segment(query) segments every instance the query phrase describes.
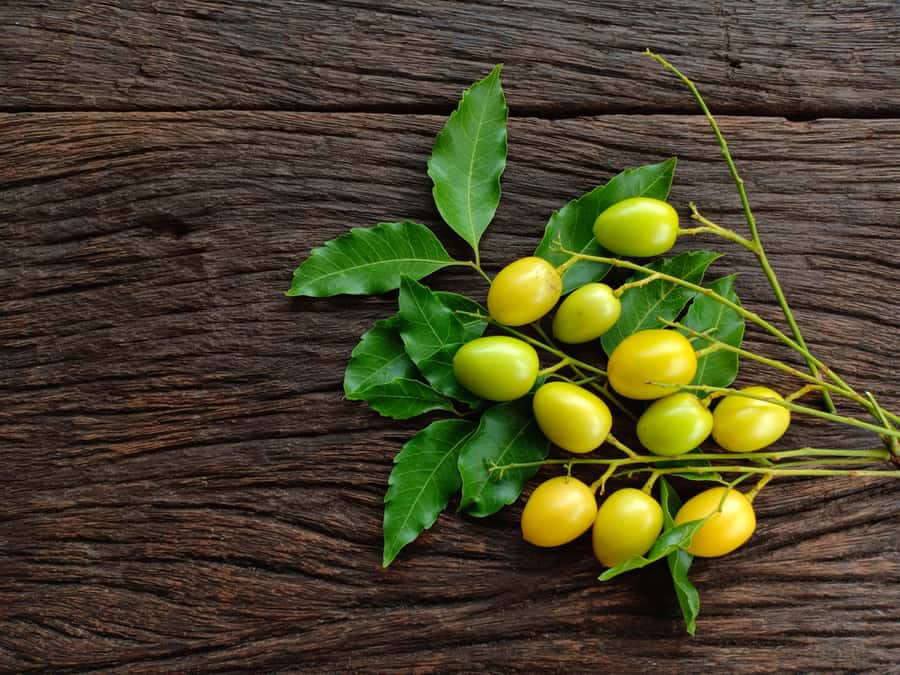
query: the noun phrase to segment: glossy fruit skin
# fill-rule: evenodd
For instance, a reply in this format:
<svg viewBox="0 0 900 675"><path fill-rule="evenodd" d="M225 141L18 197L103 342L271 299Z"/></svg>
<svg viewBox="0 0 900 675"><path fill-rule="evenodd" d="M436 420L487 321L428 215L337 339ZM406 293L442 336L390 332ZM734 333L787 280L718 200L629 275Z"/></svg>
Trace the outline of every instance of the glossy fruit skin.
<svg viewBox="0 0 900 675"><path fill-rule="evenodd" d="M482 398L493 401L509 401L519 398L529 392L535 382L539 366L538 356L534 348L522 340L505 336L489 336L475 339L462 346L455 354L453 360L453 368L456 378L461 385L471 392Z"/></svg>
<svg viewBox="0 0 900 675"><path fill-rule="evenodd" d="M548 439L560 447L574 453L584 453L589 452L600 446L606 439L611 429L612 417L608 407L601 399L585 389L571 383L554 381L543 384L536 392L533 399L533 409L536 420L541 430Z"/></svg>
<svg viewBox="0 0 900 675"><path fill-rule="evenodd" d="M748 540L755 530L756 520L752 505L741 491L731 489L724 501L721 512L714 515L706 522L694 536L691 545L686 550L693 555L703 557L718 557L734 551ZM727 487L715 487L702 492L684 503L675 516L674 523L678 525L694 520L700 520L717 510Z"/></svg>
<svg viewBox="0 0 900 675"><path fill-rule="evenodd" d="M505 267L497 274L492 283L488 294L487 303L489 313L492 318L500 323L510 326L520 326L536 321L549 312L559 299L562 289L562 281L552 264L543 259L531 256L516 260Z"/></svg>
<svg viewBox="0 0 900 675"><path fill-rule="evenodd" d="M697 362L694 350L687 338L674 330L648 329L630 335L617 345L610 357L607 369L609 383L616 392L629 398L641 400L657 399L672 394L675 389L646 383L647 381L662 382L672 384L689 384L696 373Z"/></svg>
<svg viewBox="0 0 900 675"><path fill-rule="evenodd" d="M552 328L554 336L561 342L571 344L585 343L600 337L615 324L621 313L621 302L608 285L594 282L586 284L574 291L563 300L554 317Z"/></svg>
<svg viewBox="0 0 900 675"><path fill-rule="evenodd" d="M663 522L663 514L661 506L652 496L633 488L625 488L612 493L599 508L594 524L592 536L594 553L598 561L605 566L613 567L626 561L633 555L642 555L649 551L662 530Z"/></svg>
<svg viewBox="0 0 900 675"><path fill-rule="evenodd" d="M696 395L686 392L679 392L654 401L639 418L637 426L637 435L642 445L652 453L663 456L674 456L684 454L699 446L710 435L713 424L713 415Z"/></svg>
<svg viewBox="0 0 900 675"><path fill-rule="evenodd" d="M531 544L542 547L555 547L571 542L589 529L594 521L597 511L597 506L594 494L586 484L573 477L559 476L548 480L539 485L530 496L522 513L521 524L523 538Z"/></svg>
<svg viewBox="0 0 900 675"><path fill-rule="evenodd" d="M635 257L649 257L659 255L669 250L675 242L678 234L679 220L677 212L667 202L647 197L635 197L618 202L605 210L596 219L593 228L594 236L603 247L617 255Z"/></svg>
<svg viewBox="0 0 900 675"><path fill-rule="evenodd" d="M778 440L786 431L790 424L790 410L773 403L732 395L722 399L713 411L713 425L712 434L715 441L725 449L734 452L753 452L764 448ZM778 400L782 400L781 396L773 390L763 386L753 386L740 390L747 393Z"/></svg>

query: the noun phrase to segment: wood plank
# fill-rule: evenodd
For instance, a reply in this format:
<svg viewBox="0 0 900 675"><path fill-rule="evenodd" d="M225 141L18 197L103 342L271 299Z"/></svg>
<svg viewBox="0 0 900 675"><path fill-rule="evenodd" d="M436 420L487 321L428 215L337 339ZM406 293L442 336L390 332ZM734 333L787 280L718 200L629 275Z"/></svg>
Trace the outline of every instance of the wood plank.
<svg viewBox="0 0 900 675"><path fill-rule="evenodd" d="M238 5L220 0L186 0L176 3L121 2L61 3L50 0L28 0L0 5L0 110L60 109L159 110L210 108L321 110L410 110L445 112L455 104L459 91L499 62L506 63L505 82L513 112L557 116L634 111L651 112L696 111L682 86L638 52L648 47L668 55L699 80L714 107L721 112L815 117L828 116L892 116L900 110L900 60L900 6L892 0L867 0L851 3L787 3L772 0L750 3L692 1L673 3L515 0L472 3L436 3L425 0L266 1Z"/></svg>
<svg viewBox="0 0 900 675"><path fill-rule="evenodd" d="M120 668L136 672L200 668L269 670L302 667L315 671L486 670L691 670L889 669L898 662L897 607L900 603L900 484L880 479L798 480L773 484L758 498L759 531L748 546L725 560L698 561L693 575L704 600L697 638L684 636L664 571L650 570L600 586L586 541L555 551L536 551L520 541L517 522L522 503L484 521L448 513L388 570L379 569L381 501L393 454L421 422L394 423L340 397L341 370L361 330L394 311L395 297L288 300L282 296L294 265L314 246L354 226L408 217L432 224L458 256L465 248L437 223L424 166L440 117L419 116L237 112L228 113L56 113L0 115L0 422L0 670ZM900 196L900 121L790 122L780 119L723 118L721 122L744 174L779 273L813 348L857 385L865 385L896 410L900 397L889 364L900 362L898 280ZM740 228L740 208L715 144L700 117L661 115L512 120L503 205L483 244L491 269L532 250L551 211L623 168L676 155L681 158L672 200L683 214L690 199L721 222ZM774 319L778 313L748 256L731 248L714 273L738 272L742 301ZM798 418L783 445L849 446L873 443L870 436ZM436 275L434 285L485 295L478 277L453 272ZM789 381L747 363L740 382L762 378L787 391ZM784 356L773 342L751 329L749 346ZM719 246L707 237L678 246Z"/></svg>

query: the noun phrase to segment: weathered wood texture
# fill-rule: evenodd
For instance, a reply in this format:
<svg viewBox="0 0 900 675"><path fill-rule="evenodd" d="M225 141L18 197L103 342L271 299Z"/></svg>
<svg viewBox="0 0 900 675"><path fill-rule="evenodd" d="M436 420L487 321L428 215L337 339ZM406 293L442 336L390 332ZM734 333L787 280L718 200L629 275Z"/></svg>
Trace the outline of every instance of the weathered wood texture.
<svg viewBox="0 0 900 675"><path fill-rule="evenodd" d="M499 61L507 65L505 85L515 108L552 116L560 113L669 112L695 109L681 86L638 52L648 47L668 54L703 83L711 102L723 112L815 117L825 115L890 116L900 111L900 59L900 5L893 0L807 2L759 1L623 2L586 0L549 4L541 0L477 3L379 0L233 3L221 0L61 2L57 0L22 0L0 4L0 109L87 109L284 108L303 110L428 108L431 112L449 110L462 88Z"/></svg>
<svg viewBox="0 0 900 675"><path fill-rule="evenodd" d="M381 501L393 455L420 422L394 423L340 397L341 370L359 334L373 320L394 312L395 297L286 300L290 271L314 246L354 226L408 217L432 224L460 256L465 250L437 220L424 167L439 116L249 113L52 113L0 115L0 506L0 670L120 668L129 672L298 668L317 671L582 671L631 672L891 670L900 659L900 484L882 479L798 480L773 484L758 498L759 530L749 545L727 559L697 562L693 574L704 600L697 638L685 637L664 571L652 570L600 585L587 542L540 552L522 544L516 523L521 504L483 521L448 513L388 570L379 569ZM900 249L900 120L789 122L778 118L724 118L722 124L742 169L777 269L813 348L849 378L897 409L900 396L890 369L900 361L898 288ZM551 211L622 168L677 155L681 158L672 200L684 214L689 199L725 224L741 227L740 206L705 122L694 116L599 116L568 120L512 119L503 204L483 246L492 268L532 250ZM742 272L737 285L745 303L774 319L779 316L761 276L744 253L731 249L713 273ZM874 442L868 434L799 419L782 445L864 446ZM434 285L485 294L476 276L446 272ZM157 89L141 88L97 103L159 102ZM763 378L786 390L792 383L748 363L740 381ZM770 339L750 329L749 346L785 355ZM686 246L720 246L702 238Z"/></svg>

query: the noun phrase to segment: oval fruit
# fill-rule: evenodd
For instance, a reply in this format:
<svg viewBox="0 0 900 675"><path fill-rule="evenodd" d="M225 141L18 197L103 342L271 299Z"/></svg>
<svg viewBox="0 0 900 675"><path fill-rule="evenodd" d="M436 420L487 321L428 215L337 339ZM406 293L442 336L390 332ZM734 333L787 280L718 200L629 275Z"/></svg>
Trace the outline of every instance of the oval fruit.
<svg viewBox="0 0 900 675"><path fill-rule="evenodd" d="M734 452L753 452L764 448L778 440L788 429L791 417L789 410L774 403L729 394L720 401L713 412L713 423L712 434L715 441L725 449ZM779 394L770 388L759 386L752 386L741 390L743 392L776 400L783 400Z"/></svg>
<svg viewBox="0 0 900 675"><path fill-rule="evenodd" d="M637 426L637 435L642 445L652 453L663 456L674 456L684 454L699 446L710 434L713 424L713 415L698 397L688 392L679 392L654 401L639 418Z"/></svg>
<svg viewBox="0 0 900 675"><path fill-rule="evenodd" d="M534 384L539 367L538 355L533 347L521 340L505 336L489 336L475 339L462 346L456 353L453 359L453 371L459 383L468 390L482 398L494 401L507 401L516 399L528 393Z"/></svg>
<svg viewBox="0 0 900 675"><path fill-rule="evenodd" d="M522 513L521 526L523 537L526 541L536 546L547 547L560 546L576 539L589 529L594 521L597 511L596 499L593 493L585 483L573 477L559 476L548 480L539 485L530 496Z"/></svg>
<svg viewBox="0 0 900 675"><path fill-rule="evenodd" d="M729 490L724 487L717 487L705 491L688 500L677 513L674 520L676 525L695 520L700 520L712 514L708 521L695 533L691 544L686 550L693 555L703 557L717 557L730 553L746 542L755 531L756 519L752 505L743 493L733 489ZM721 504L721 512L715 513ZM721 498L729 491L723 502Z"/></svg>
<svg viewBox="0 0 900 675"><path fill-rule="evenodd" d="M574 291L564 299L554 317L552 328L554 336L563 343L576 344L587 342L600 337L615 324L621 313L621 302L608 285L600 283L588 283Z"/></svg>
<svg viewBox="0 0 900 675"><path fill-rule="evenodd" d="M601 399L579 386L565 382L549 382L538 388L533 399L534 414L539 427L546 437L560 447L574 453L586 453L600 446L606 439L611 429L612 419L609 409Z"/></svg>
<svg viewBox="0 0 900 675"><path fill-rule="evenodd" d="M599 508L594 524L592 537L595 556L600 563L608 567L613 567L624 562L634 555L643 555L651 548L662 530L663 522L663 514L661 506L652 496L633 488L623 488L610 495Z"/></svg>
<svg viewBox="0 0 900 675"><path fill-rule="evenodd" d="M637 332L629 336L617 345L610 357L607 370L609 383L616 392L629 398L641 400L658 399L673 393L673 388L647 383L649 381L680 385L690 383L696 372L697 362L694 350L687 338L674 330L650 329Z"/></svg>
<svg viewBox="0 0 900 675"><path fill-rule="evenodd" d="M491 284L487 300L488 311L491 317L500 323L510 326L518 326L537 321L551 310L561 295L562 281L555 268L544 259L532 256L519 259L504 267L496 276Z"/></svg>
<svg viewBox="0 0 900 675"><path fill-rule="evenodd" d="M617 255L635 257L649 257L659 255L669 250L675 242L678 234L679 220L677 212L667 202L647 197L635 197L618 202L605 210L596 218L593 228L594 236L603 247Z"/></svg>

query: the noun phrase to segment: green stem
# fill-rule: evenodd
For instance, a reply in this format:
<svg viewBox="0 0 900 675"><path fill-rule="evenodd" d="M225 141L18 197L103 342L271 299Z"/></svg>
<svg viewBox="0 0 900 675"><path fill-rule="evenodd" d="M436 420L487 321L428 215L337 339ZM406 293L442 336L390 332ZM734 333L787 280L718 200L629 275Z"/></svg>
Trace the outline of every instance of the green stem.
<svg viewBox="0 0 900 675"><path fill-rule="evenodd" d="M694 231L690 230L685 230L686 233L693 234L703 232L709 232L733 242L749 250L755 254L756 250L754 243L728 228L723 227L703 216L699 211L694 203L690 201L689 206L693 219L703 224L704 227L698 228L694 228Z"/></svg>
<svg viewBox="0 0 900 675"><path fill-rule="evenodd" d="M738 191L753 244L753 250L775 295L797 343L806 350L806 345L792 311L789 306L775 274L768 260L759 235L755 218L750 207L743 180L740 176L725 139L699 91L694 83L663 57L647 49L645 53L653 58L665 68L672 72L688 87L707 119L717 139ZM807 349L806 360L813 375L817 375L818 368ZM828 392L823 392L823 397L829 412L835 412L834 404Z"/></svg>
<svg viewBox="0 0 900 675"><path fill-rule="evenodd" d="M832 392L843 396L858 403L866 409L871 411L871 403L851 389L847 389L831 383L822 381L807 373L782 362L729 344L719 340L705 333L697 331L679 322L671 321L661 318L662 323L686 333L692 337L703 339L719 347L719 349L732 352L746 358L768 365L810 383L820 385Z"/></svg>
<svg viewBox="0 0 900 675"><path fill-rule="evenodd" d="M754 488L744 495L747 500L752 503L755 498L760 491L773 479L773 475L764 475L758 482Z"/></svg>
<svg viewBox="0 0 900 675"><path fill-rule="evenodd" d="M734 473L768 475L773 477L780 476L845 476L900 477L900 470L837 469L826 469L786 468L754 466L715 466L711 467L689 467L655 468L645 467L628 470L628 474L657 471L666 475L682 472L703 473Z"/></svg>
<svg viewBox="0 0 900 675"><path fill-rule="evenodd" d="M481 266L478 252L476 249L475 253L476 257L476 261L458 261L455 265L468 267L474 270L482 276L489 285L493 282L491 279L485 272Z"/></svg>
<svg viewBox="0 0 900 675"><path fill-rule="evenodd" d="M539 370L537 374L538 377L551 374L571 364L571 360L567 357L565 357L555 364L546 368Z"/></svg>
<svg viewBox="0 0 900 675"><path fill-rule="evenodd" d="M841 449L799 448L794 450L744 453L691 453L674 457L651 455L635 455L624 458L586 458L550 459L532 462L524 462L493 466L490 471L504 471L512 469L532 468L550 465L580 464L591 465L614 465L621 466L639 464L653 464L685 459L692 460L727 461L732 462L740 460L775 459L798 457L833 457L851 459L855 461L866 460L889 461L890 453L883 448L865 449ZM693 467L678 467L685 471L693 471Z"/></svg>
<svg viewBox="0 0 900 675"><path fill-rule="evenodd" d="M660 273L654 273L638 280L622 284L612 292L618 298L629 289L642 287L660 278Z"/></svg>
<svg viewBox="0 0 900 675"><path fill-rule="evenodd" d="M702 391L763 401L794 411L853 426L875 432L882 435L900 438L900 431L879 426L853 418L826 412L817 409L799 405L783 399L780 400L753 394L740 390L722 387L716 387L705 385L678 385L667 383L649 382L658 386L694 391Z"/></svg>

